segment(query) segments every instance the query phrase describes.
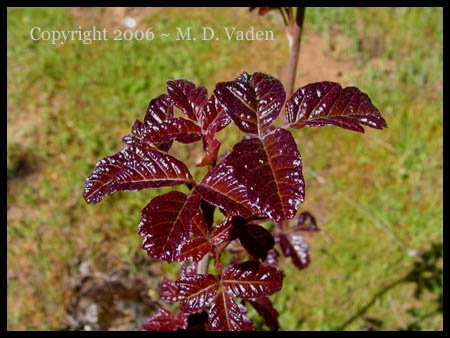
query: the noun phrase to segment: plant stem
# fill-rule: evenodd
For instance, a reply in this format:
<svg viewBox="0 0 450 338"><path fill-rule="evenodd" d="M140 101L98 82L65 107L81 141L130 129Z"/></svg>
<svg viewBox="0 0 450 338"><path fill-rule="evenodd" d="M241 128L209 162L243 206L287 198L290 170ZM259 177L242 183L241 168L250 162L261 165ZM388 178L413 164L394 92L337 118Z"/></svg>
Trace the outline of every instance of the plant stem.
<svg viewBox="0 0 450 338"><path fill-rule="evenodd" d="M209 259L209 254L207 254L198 262L197 269L197 274L207 274Z"/></svg>
<svg viewBox="0 0 450 338"><path fill-rule="evenodd" d="M289 24L286 28L286 32L288 40L289 46L289 61L287 83L287 96L290 97L294 90L297 67L299 57L301 40L303 29L303 24L305 11L305 7L297 7L296 13L295 20L290 20Z"/></svg>

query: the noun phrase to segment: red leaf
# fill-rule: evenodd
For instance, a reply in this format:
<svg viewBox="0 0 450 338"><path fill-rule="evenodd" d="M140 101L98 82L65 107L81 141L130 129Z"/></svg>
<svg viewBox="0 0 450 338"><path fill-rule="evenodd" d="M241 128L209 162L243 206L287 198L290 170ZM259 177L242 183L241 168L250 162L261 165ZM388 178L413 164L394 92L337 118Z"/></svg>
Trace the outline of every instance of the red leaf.
<svg viewBox="0 0 450 338"><path fill-rule="evenodd" d="M253 331L254 329L252 322L245 315L245 307L235 302L231 294L224 292L219 292L216 296L210 311L208 323L209 329L213 331Z"/></svg>
<svg viewBox="0 0 450 338"><path fill-rule="evenodd" d="M291 133L280 128L265 135L260 139L254 138L244 140L234 146L233 150L222 165L228 165L235 181L242 185L242 195L247 194L247 199L239 201L244 206L256 208L261 215L266 215L276 222L293 218L297 212L297 208L304 201L304 182L302 174L302 160ZM235 185L230 185L221 177L216 174L213 179L220 180L222 191L235 191ZM227 206L223 207L228 211Z"/></svg>
<svg viewBox="0 0 450 338"><path fill-rule="evenodd" d="M266 215L276 222L293 218L297 211L298 206L304 201L304 183L302 173L302 161L294 140L291 134L286 130L278 128L260 138L246 139L235 145L232 152L217 166L208 173L198 187L203 199L225 210L225 214L247 217L257 214L261 216Z"/></svg>
<svg viewBox="0 0 450 338"><path fill-rule="evenodd" d="M215 138L215 133L226 127L231 121L230 117L225 112L222 106L214 95L212 95L209 100L205 108L201 113L200 120L203 132L203 143L205 154L199 166L213 165L215 164L221 143Z"/></svg>
<svg viewBox="0 0 450 338"><path fill-rule="evenodd" d="M144 120L144 124L156 124L160 123L165 120L173 117L173 104L170 98L167 94L164 94L150 101L149 105L148 105L146 114Z"/></svg>
<svg viewBox="0 0 450 338"><path fill-rule="evenodd" d="M230 293L237 297L246 299L251 298L256 298L270 295L281 289L283 276L279 270L272 266L264 264L261 264L257 261L248 261L246 262L232 266L226 271L221 282L221 284L225 291Z"/></svg>
<svg viewBox="0 0 450 338"><path fill-rule="evenodd" d="M210 241L212 245L218 246L223 243L232 241L238 237L238 231L236 226L236 222L239 222L240 218L232 217L227 217L224 221L217 225L212 231L210 237Z"/></svg>
<svg viewBox="0 0 450 338"><path fill-rule="evenodd" d="M312 232L316 232L320 230L318 226L317 225L315 218L308 212L302 212L296 217L295 218L293 223L291 227L294 230L299 231Z"/></svg>
<svg viewBox="0 0 450 338"><path fill-rule="evenodd" d="M160 299L164 301L169 303L173 303L179 301L180 298L178 293L178 289L175 283L171 281L164 277L160 285Z"/></svg>
<svg viewBox="0 0 450 338"><path fill-rule="evenodd" d="M252 257L256 259L260 259L264 261L267 257L268 251L273 248L274 244L275 244L274 239L269 231L262 227L256 224L247 224L239 229L239 239L244 248L249 252Z"/></svg>
<svg viewBox="0 0 450 338"><path fill-rule="evenodd" d="M192 218L199 212L200 198L198 194L192 193L188 196L181 192L173 191L152 199L142 211L141 221L139 225L139 235L145 237L143 243L143 248L147 251L149 255L161 260L165 260L170 263L179 258L180 250L183 243L189 240L192 227Z"/></svg>
<svg viewBox="0 0 450 338"><path fill-rule="evenodd" d="M280 326L279 325L278 318L279 314L277 310L273 306L271 300L267 297L259 297L261 298L249 299L249 303L253 306L263 319L265 324L269 327L270 330L274 331L278 331Z"/></svg>
<svg viewBox="0 0 450 338"><path fill-rule="evenodd" d="M244 72L236 80L217 84L215 94L220 102L224 105L227 113L238 127L244 132L263 135L271 124L277 117L286 99L286 95L282 84L278 79L262 73L255 73L251 76Z"/></svg>
<svg viewBox="0 0 450 338"><path fill-rule="evenodd" d="M230 117L226 113L223 108L223 106L218 100L214 94L209 98L209 99L204 109L201 111L199 119L200 125L202 126L202 130L206 131L209 130L214 130L214 132L218 132L227 126L231 121Z"/></svg>
<svg viewBox="0 0 450 338"><path fill-rule="evenodd" d="M184 261L190 259L196 262L200 261L211 249L211 245L208 239L201 237L197 237L183 244L180 249L180 253L178 257L179 261Z"/></svg>
<svg viewBox="0 0 450 338"><path fill-rule="evenodd" d="M183 163L171 156L154 149L142 149L138 147L130 146L112 156L107 157L99 161L94 170L85 182L84 199L89 203L96 203L101 201L106 195L114 193L116 191L134 191L152 187L168 186L194 182L192 177L187 168Z"/></svg>
<svg viewBox="0 0 450 338"><path fill-rule="evenodd" d="M172 81L167 81L167 90L170 97L175 106L179 108L188 118L194 121L198 121L200 118L200 114L204 108L208 100L207 89L203 87L196 87L192 82L184 80L176 80Z"/></svg>
<svg viewBox="0 0 450 338"><path fill-rule="evenodd" d="M251 204L246 186L236 178L236 174L234 168L227 164L226 160L208 172L208 173L197 187L197 190L205 201L226 211L227 214L232 215L238 215L244 217L249 217L255 213L249 207Z"/></svg>
<svg viewBox="0 0 450 338"><path fill-rule="evenodd" d="M387 126L386 122L381 116L379 111L372 103L368 95L353 87L346 87L344 90L338 83L330 82L316 82L298 89L286 103L286 115L290 127L297 128L331 125L335 125L343 128L360 132L364 132L364 128L360 125L366 125L373 128L380 129Z"/></svg>
<svg viewBox="0 0 450 338"><path fill-rule="evenodd" d="M287 232L278 234L276 239L279 243L283 253L284 257L291 257L293 264L299 269L303 269L307 267L310 262L309 249L308 245L300 234L293 232Z"/></svg>
<svg viewBox="0 0 450 338"><path fill-rule="evenodd" d="M195 312L204 308L212 302L219 286L217 277L210 274L197 274L192 276L182 277L175 282L178 289L181 301L180 302L182 310L190 313Z"/></svg>
<svg viewBox="0 0 450 338"><path fill-rule="evenodd" d="M208 237L208 233L209 233L208 227L203 217L202 213L198 213L193 217L192 221L193 227L192 226L192 231L195 236Z"/></svg>
<svg viewBox="0 0 450 338"><path fill-rule="evenodd" d="M161 307L158 311L149 318L142 323L142 328L147 331L176 331L179 329L185 329L187 326L187 320L184 314L175 315L169 311Z"/></svg>
<svg viewBox="0 0 450 338"><path fill-rule="evenodd" d="M158 124L146 124L143 136L144 141L152 144L169 142L173 140L183 143L190 143L195 142L201 139L201 128L192 121L182 118L174 118Z"/></svg>

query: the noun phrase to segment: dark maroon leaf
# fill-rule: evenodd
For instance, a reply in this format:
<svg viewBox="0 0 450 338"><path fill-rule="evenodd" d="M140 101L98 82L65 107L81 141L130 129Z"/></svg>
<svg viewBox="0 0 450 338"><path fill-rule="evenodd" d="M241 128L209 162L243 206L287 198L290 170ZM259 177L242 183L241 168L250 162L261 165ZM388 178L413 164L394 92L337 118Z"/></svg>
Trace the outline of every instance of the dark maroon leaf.
<svg viewBox="0 0 450 338"><path fill-rule="evenodd" d="M194 216L192 220L193 227L192 228L192 232L195 236L208 237L208 233L209 233L208 227L201 213L200 212Z"/></svg>
<svg viewBox="0 0 450 338"><path fill-rule="evenodd" d="M94 170L85 182L84 199L89 203L96 203L101 201L106 195L114 193L116 191L134 191L152 187L156 187L176 185L186 183L194 183L193 179L187 168L183 163L171 156L155 149L142 149L138 147L130 146L112 156L104 158L98 162Z"/></svg>
<svg viewBox="0 0 450 338"><path fill-rule="evenodd" d="M209 329L213 331L250 331L254 330L252 322L245 315L246 308L235 301L231 295L226 292L218 292L215 297L210 311L208 323Z"/></svg>
<svg viewBox="0 0 450 338"><path fill-rule="evenodd" d="M210 241L212 245L218 246L226 242L229 242L237 238L238 236L237 222L239 222L240 218L231 217L227 217L224 221L217 225L212 231L210 237Z"/></svg>
<svg viewBox="0 0 450 338"><path fill-rule="evenodd" d="M184 80L176 80L172 81L167 81L167 92L175 106L179 108L187 117L194 121L198 121L201 113L205 106L208 100L207 89L203 87L196 87L192 82Z"/></svg>
<svg viewBox="0 0 450 338"><path fill-rule="evenodd" d="M199 274L191 276L183 277L175 281L178 289L181 301L180 303L183 311L191 313L202 309L209 305L213 300L219 286L217 277L210 274Z"/></svg>
<svg viewBox="0 0 450 338"><path fill-rule="evenodd" d="M259 225L250 223L240 228L239 233L239 239L243 246L250 254L253 258L258 259L265 260L267 256L269 250L273 248L274 244L275 244L274 239L269 231Z"/></svg>
<svg viewBox="0 0 450 338"><path fill-rule="evenodd" d="M297 149L295 141L290 133L283 129L279 128L265 135L260 139L256 138L246 139L235 145L232 152L227 156L222 165L227 166L236 182L243 185L242 194L247 193L248 199L239 201L241 204L258 209L261 214L266 215L276 222L293 218L297 212L297 208L304 201L304 182L302 174L302 159ZM234 191L234 187L221 180L221 186L224 191ZM217 174L213 178L218 179Z"/></svg>
<svg viewBox="0 0 450 338"><path fill-rule="evenodd" d="M161 307L158 311L149 318L142 323L142 328L147 331L175 331L179 329L185 329L187 325L187 320L184 314L175 315L169 311Z"/></svg>
<svg viewBox="0 0 450 338"><path fill-rule="evenodd" d="M283 253L284 257L291 257L293 264L299 269L304 269L310 264L309 248L303 237L299 233L293 232L287 232L278 234L276 239L279 243Z"/></svg>
<svg viewBox="0 0 450 338"><path fill-rule="evenodd" d="M246 299L251 298L256 298L270 295L281 289L283 277L281 272L274 267L266 264L261 264L257 261L248 261L243 263L229 267L225 273L221 282L221 284L225 291L230 293L237 297Z"/></svg>
<svg viewBox="0 0 450 338"><path fill-rule="evenodd" d="M270 330L274 331L278 331L280 326L279 325L278 318L279 314L277 310L273 306L271 300L267 297L259 297L261 298L250 299L249 302L256 310L263 319L265 324Z"/></svg>
<svg viewBox="0 0 450 338"><path fill-rule="evenodd" d="M183 243L189 240L192 227L192 221L195 215L199 212L200 198L198 194L192 193L188 196L181 192L173 191L152 199L142 211L141 221L138 228L140 236L144 237L143 246L150 256L171 262L179 258L180 250Z"/></svg>
<svg viewBox="0 0 450 338"><path fill-rule="evenodd" d="M183 143L190 143L195 142L201 139L201 131L200 127L193 122L189 120L182 118L175 118L168 120L164 121L158 124L149 124L145 126L145 129L143 139L146 142L154 144L157 143L163 143L168 142L174 140Z"/></svg>
<svg viewBox="0 0 450 338"><path fill-rule="evenodd" d="M338 83L330 82L316 82L298 89L286 103L286 113L288 126L299 129L307 126L309 127L329 125L335 125L343 128L360 132L364 132L364 128L360 125L365 125L373 128L380 129L387 126L386 122L381 116L379 111L372 103L368 95L353 87L347 87L343 89Z"/></svg>
<svg viewBox="0 0 450 338"><path fill-rule="evenodd" d="M218 132L227 126L231 121L230 117L226 113L223 108L223 105L219 102L214 94L209 98L209 99L204 109L201 111L199 121L203 131L214 130L214 132Z"/></svg>
<svg viewBox="0 0 450 338"><path fill-rule="evenodd" d="M181 246L179 257L179 261L184 261L190 259L196 262L200 261L211 249L211 245L208 239L203 237L197 237L185 243Z"/></svg>
<svg viewBox="0 0 450 338"><path fill-rule="evenodd" d="M218 207L226 211L227 214L232 215L239 215L244 217L248 217L254 214L254 211L249 208L252 204L249 198L247 188L236 177L234 168L223 162L218 165L209 171L197 188L203 199L209 203Z"/></svg>
<svg viewBox="0 0 450 338"><path fill-rule="evenodd" d="M173 116L173 104L170 98L167 94L164 94L150 101L146 113L144 120L144 124L158 124L167 119L171 119Z"/></svg>
<svg viewBox="0 0 450 338"><path fill-rule="evenodd" d="M178 292L178 289L175 283L171 281L164 277L160 285L160 299L164 301L169 303L173 303L179 301L180 299Z"/></svg>
<svg viewBox="0 0 450 338"><path fill-rule="evenodd" d="M294 221L291 228L294 230L299 231L311 232L315 232L319 231L315 218L308 212L303 212L298 215L298 216L294 218Z"/></svg>
<svg viewBox="0 0 450 338"><path fill-rule="evenodd" d="M255 73L251 75L243 72L236 80L217 84L215 91L216 96L225 109L227 113L238 127L244 132L261 135L264 134L271 124L278 116L285 101L286 95L282 84L278 79L262 73Z"/></svg>

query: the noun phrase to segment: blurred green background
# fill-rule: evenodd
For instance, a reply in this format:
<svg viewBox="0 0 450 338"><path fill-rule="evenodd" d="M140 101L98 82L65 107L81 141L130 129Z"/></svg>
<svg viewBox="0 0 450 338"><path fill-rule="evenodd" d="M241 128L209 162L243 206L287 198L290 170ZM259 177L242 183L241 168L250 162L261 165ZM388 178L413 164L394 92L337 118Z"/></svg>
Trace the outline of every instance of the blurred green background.
<svg viewBox="0 0 450 338"><path fill-rule="evenodd" d="M67 328L67 312L73 302L74 284L81 261L96 262L100 256L156 281L160 280L159 273L175 276L176 265L152 263L153 273L148 271L137 230L141 208L160 191L150 189L135 193L116 193L97 205L87 205L82 198L84 181L99 159L121 149L121 137L127 134L134 120L143 118L149 100L165 92L165 81L183 77L213 90L216 82L231 80L243 71L262 71L285 80L288 50L281 18L275 10L262 18L243 8L7 8L8 107L7 164L8 330L57 330ZM442 330L442 303L443 145L442 69L443 65L443 8L307 8L296 87L315 81L329 80L356 86L369 95L387 121L389 128L383 131L369 130L360 134L333 127L293 130L305 167L306 201L300 210L308 210L316 216L322 231L307 238L311 247L312 265L301 272L284 263L286 275L282 291L272 297L279 313L282 330ZM247 29L273 30L275 41L178 41L156 38L152 41L98 41L86 46L75 40L60 46L30 39L29 30L36 26L49 30L70 30L91 27L126 30L122 20L127 16L136 18L138 30L153 27L153 32L174 32L174 27L212 27L218 30L225 26ZM198 145L177 146L170 152L193 165L201 154ZM220 134L224 151L242 136L230 126ZM149 296L157 301L157 290L149 290ZM196 176L205 173L196 169Z"/></svg>

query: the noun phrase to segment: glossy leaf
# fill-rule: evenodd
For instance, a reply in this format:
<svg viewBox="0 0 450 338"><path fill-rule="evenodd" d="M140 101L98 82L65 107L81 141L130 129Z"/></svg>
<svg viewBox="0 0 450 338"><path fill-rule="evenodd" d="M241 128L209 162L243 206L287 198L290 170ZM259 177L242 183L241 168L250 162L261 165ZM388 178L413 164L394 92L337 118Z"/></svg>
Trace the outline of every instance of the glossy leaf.
<svg viewBox="0 0 450 338"><path fill-rule="evenodd" d="M158 124L164 121L173 117L173 104L170 98L167 94L164 94L152 100L151 100L147 108L146 114L144 120L144 124Z"/></svg>
<svg viewBox="0 0 450 338"><path fill-rule="evenodd" d="M252 204L249 197L247 187L237 179L235 169L231 166L227 164L226 160L210 170L197 187L197 190L205 201L222 209L229 215L239 215L244 217L253 215L254 211L250 209Z"/></svg>
<svg viewBox="0 0 450 338"><path fill-rule="evenodd" d="M195 142L201 139L201 130L199 126L193 122L189 120L182 118L174 118L158 124L152 125L147 125L144 133L143 140L149 143L160 143L169 142L173 140L183 143L190 143Z"/></svg>
<svg viewBox="0 0 450 338"><path fill-rule="evenodd" d="M164 301L169 303L173 303L179 301L180 297L178 292L178 288L175 283L171 281L164 277L160 285L160 299Z"/></svg>
<svg viewBox="0 0 450 338"><path fill-rule="evenodd" d="M292 136L288 131L280 128L267 134L261 139L256 138L246 139L235 145L231 154L226 158L225 163L231 167L235 179L247 189L248 200L242 200L241 204L258 209L261 215L266 215L276 222L290 219L294 217L300 204L304 201L304 182L302 172L302 160ZM233 186L222 183L222 185L233 191Z"/></svg>
<svg viewBox="0 0 450 338"><path fill-rule="evenodd" d="M282 252L285 257L290 257L295 266L299 269L303 269L307 267L310 262L309 247L302 236L298 233L294 232L289 232L287 233L282 233L278 234L277 239L280 245Z"/></svg>
<svg viewBox="0 0 450 338"><path fill-rule="evenodd" d="M219 286L216 276L209 274L197 274L192 276L182 277L175 282L178 289L181 300L180 304L183 311L191 313L202 309L209 305L213 300Z"/></svg>
<svg viewBox="0 0 450 338"><path fill-rule="evenodd" d="M256 259L260 259L264 261L267 257L268 251L273 248L275 242L273 237L269 231L259 225L250 223L240 228L239 235L239 239L245 249L249 252L252 257Z"/></svg>
<svg viewBox="0 0 450 338"><path fill-rule="evenodd" d="M257 261L248 261L246 262L232 266L226 271L221 282L221 284L225 291L230 293L237 297L246 299L251 298L255 298L270 295L281 289L283 277L280 271L272 266L265 264L261 264Z"/></svg>
<svg viewBox="0 0 450 338"><path fill-rule="evenodd" d="M169 311L163 308L161 308L143 323L142 326L143 329L149 331L176 331L180 329L185 329L187 325L187 319L183 314L175 315Z"/></svg>
<svg viewBox="0 0 450 338"><path fill-rule="evenodd" d="M359 132L364 132L363 125L378 129L388 127L385 121L381 116L379 110L373 105L368 95L353 87L347 87L343 89L338 83L330 82L316 82L298 89L286 103L286 117L290 127L297 128L332 125Z"/></svg>
<svg viewBox="0 0 450 338"><path fill-rule="evenodd" d="M258 313L263 319L265 324L270 330L274 331L278 331L280 327L278 320L279 313L273 306L271 300L267 297L262 297L248 300L251 305L255 308Z"/></svg>
<svg viewBox="0 0 450 338"><path fill-rule="evenodd" d="M142 211L141 220L138 228L140 236L144 237L143 246L150 256L170 262L178 259L181 247L183 243L189 240L192 227L192 221L194 217L199 211L200 199L199 195L192 193L188 196L181 192L173 191L152 199Z"/></svg>
<svg viewBox="0 0 450 338"><path fill-rule="evenodd" d="M203 237L196 237L189 241L184 243L180 248L179 261L184 261L190 259L196 262L200 261L211 249L211 245L208 239Z"/></svg>
<svg viewBox="0 0 450 338"><path fill-rule="evenodd" d="M240 222L240 218L231 217L227 217L224 221L217 225L211 232L210 241L212 245L218 246L226 242L230 242L238 237L238 232L237 223Z"/></svg>
<svg viewBox="0 0 450 338"><path fill-rule="evenodd" d="M254 330L252 322L245 315L246 308L239 304L233 299L232 295L226 292L220 292L215 295L214 301L209 314L208 326L211 331L250 331Z"/></svg>
<svg viewBox="0 0 450 338"><path fill-rule="evenodd" d="M85 182L84 199L89 203L96 203L101 201L106 195L111 194L117 191L134 191L152 187L158 187L176 185L186 183L193 183L193 179L187 168L183 163L171 156L155 149L148 149L142 150L140 147L130 146L112 156L104 158L98 162L94 170Z"/></svg>
<svg viewBox="0 0 450 338"><path fill-rule="evenodd" d="M278 79L262 73L255 73L251 75L243 72L236 80L217 84L214 94L224 106L227 113L238 127L244 132L261 135L264 134L271 124L278 116L285 101L286 95L282 84Z"/></svg>
<svg viewBox="0 0 450 338"><path fill-rule="evenodd" d="M174 105L180 109L188 118L194 121L198 121L200 117L200 114L204 108L208 100L207 89L203 87L196 87L192 82L184 80L176 80L172 81L167 81L167 91Z"/></svg>

